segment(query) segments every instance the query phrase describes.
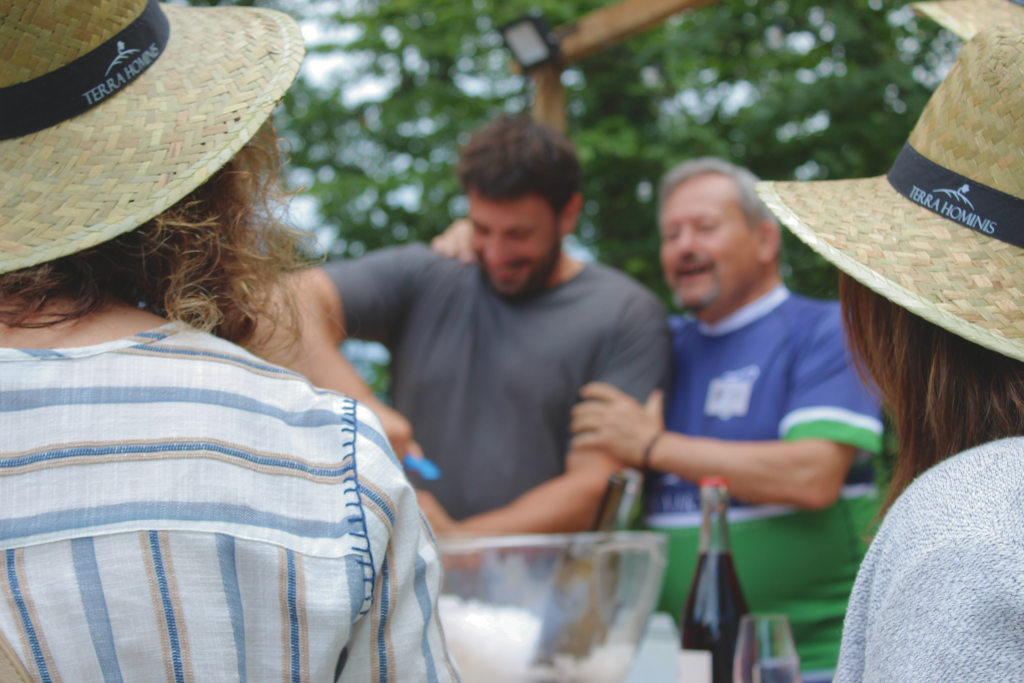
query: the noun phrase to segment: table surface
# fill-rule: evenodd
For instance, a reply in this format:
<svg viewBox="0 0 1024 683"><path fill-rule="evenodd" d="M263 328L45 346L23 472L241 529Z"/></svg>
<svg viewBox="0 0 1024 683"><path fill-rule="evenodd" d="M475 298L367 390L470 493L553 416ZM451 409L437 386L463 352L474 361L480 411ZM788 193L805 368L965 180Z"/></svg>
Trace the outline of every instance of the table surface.
<svg viewBox="0 0 1024 683"><path fill-rule="evenodd" d="M677 683L677 662L680 649L679 633L671 616L666 613L655 613L650 619L625 683Z"/></svg>
<svg viewBox="0 0 1024 683"><path fill-rule="evenodd" d="M710 654L702 651L686 651L681 649L679 633L671 616L666 613L655 613L650 619L628 676L625 683L711 683L711 663Z"/></svg>

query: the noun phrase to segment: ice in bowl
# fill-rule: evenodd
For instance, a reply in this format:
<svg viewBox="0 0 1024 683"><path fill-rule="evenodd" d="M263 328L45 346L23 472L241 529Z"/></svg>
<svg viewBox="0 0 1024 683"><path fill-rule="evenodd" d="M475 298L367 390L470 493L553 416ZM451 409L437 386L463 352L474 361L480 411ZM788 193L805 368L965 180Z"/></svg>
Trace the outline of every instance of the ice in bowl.
<svg viewBox="0 0 1024 683"><path fill-rule="evenodd" d="M626 678L641 635L658 598L665 565L666 542L662 535L648 532L617 532L522 536L445 538L439 539L446 576L438 606L447 644L465 683L621 683Z"/></svg>

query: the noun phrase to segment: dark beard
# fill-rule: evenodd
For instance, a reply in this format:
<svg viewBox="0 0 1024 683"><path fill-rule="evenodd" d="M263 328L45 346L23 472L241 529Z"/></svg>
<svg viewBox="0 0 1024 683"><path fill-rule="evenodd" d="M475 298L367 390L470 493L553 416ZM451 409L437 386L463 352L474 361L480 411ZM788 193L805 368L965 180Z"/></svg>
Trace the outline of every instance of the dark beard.
<svg viewBox="0 0 1024 683"><path fill-rule="evenodd" d="M495 287L486 271L481 265L481 272L486 283L494 293L506 301L514 303L534 298L544 291L549 280L560 259L561 253L561 237L556 231L554 241L545 259L539 263L519 289L513 292L503 292Z"/></svg>

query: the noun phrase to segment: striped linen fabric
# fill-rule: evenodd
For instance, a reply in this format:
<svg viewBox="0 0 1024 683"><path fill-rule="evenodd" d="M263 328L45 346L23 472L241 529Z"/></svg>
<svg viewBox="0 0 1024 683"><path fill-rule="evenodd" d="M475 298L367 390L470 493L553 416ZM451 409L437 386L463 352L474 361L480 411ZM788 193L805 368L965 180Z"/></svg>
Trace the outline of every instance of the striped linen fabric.
<svg viewBox="0 0 1024 683"><path fill-rule="evenodd" d="M441 574L438 550L374 413L342 395L314 388L299 375L266 363L224 340L171 325L132 337L87 348L45 351L0 349L0 627L35 680L43 682L346 681L457 681L436 613Z"/></svg>

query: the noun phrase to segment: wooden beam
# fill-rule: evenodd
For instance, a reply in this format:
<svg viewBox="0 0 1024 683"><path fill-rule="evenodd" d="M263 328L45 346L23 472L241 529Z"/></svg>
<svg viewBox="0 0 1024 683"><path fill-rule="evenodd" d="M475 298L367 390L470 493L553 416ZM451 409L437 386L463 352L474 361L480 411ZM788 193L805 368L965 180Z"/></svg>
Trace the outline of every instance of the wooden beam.
<svg viewBox="0 0 1024 683"><path fill-rule="evenodd" d="M564 134L566 130L566 101L564 88L561 82L562 67L554 64L546 64L531 71L534 84L532 115L533 119L550 127Z"/></svg>
<svg viewBox="0 0 1024 683"><path fill-rule="evenodd" d="M718 0L622 0L617 3L588 13L576 21L556 28L555 32L562 36L560 42L561 54L559 64L548 64L530 71L534 85L533 118L563 133L566 129L566 97L561 81L562 67L568 64L600 51L627 38L659 25L672 15L689 8L696 8L713 3ZM519 66L513 61L512 72L521 73Z"/></svg>
<svg viewBox="0 0 1024 683"><path fill-rule="evenodd" d="M560 42L561 52L561 63L565 65L599 51L613 44L658 25L672 15L686 9L711 4L717 0L623 0L615 4L590 12L576 21L556 28L555 32L563 36Z"/></svg>

